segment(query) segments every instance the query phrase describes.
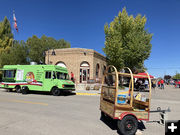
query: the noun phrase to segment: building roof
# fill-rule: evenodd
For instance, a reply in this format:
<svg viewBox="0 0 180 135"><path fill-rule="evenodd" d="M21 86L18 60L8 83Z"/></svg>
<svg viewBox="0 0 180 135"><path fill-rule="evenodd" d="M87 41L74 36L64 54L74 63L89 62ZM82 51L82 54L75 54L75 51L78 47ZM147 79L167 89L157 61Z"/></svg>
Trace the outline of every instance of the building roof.
<svg viewBox="0 0 180 135"><path fill-rule="evenodd" d="M97 55L106 59L107 58L103 55L92 49L78 48L63 48L61 49L54 49L55 52L60 52L67 53L72 52L72 51L77 53L78 52L82 52L87 53L85 52L93 53ZM52 49L48 51L50 51L50 52L54 50ZM47 52L47 51L46 50L46 52Z"/></svg>

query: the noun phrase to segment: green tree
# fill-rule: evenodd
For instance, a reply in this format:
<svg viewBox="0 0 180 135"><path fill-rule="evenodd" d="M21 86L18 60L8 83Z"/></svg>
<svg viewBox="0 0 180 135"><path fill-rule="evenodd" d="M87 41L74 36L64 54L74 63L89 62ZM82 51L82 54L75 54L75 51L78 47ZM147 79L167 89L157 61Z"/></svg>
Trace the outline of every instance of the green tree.
<svg viewBox="0 0 180 135"><path fill-rule="evenodd" d="M175 73L177 74L173 76L173 79L180 79L180 73Z"/></svg>
<svg viewBox="0 0 180 135"><path fill-rule="evenodd" d="M42 45L41 41L38 37L34 35L32 38L28 38L27 43L28 48L29 52L29 53L28 57L32 60L30 61L38 62L38 63L44 59L42 57L43 53L42 52L44 51L44 47Z"/></svg>
<svg viewBox="0 0 180 135"><path fill-rule="evenodd" d="M144 61L150 56L151 48L152 46L150 42L152 38L152 34L151 34L147 32L149 31L145 30L146 18L144 15L143 18L140 14L135 17L135 18L131 15L129 16L125 8L114 18L114 20L109 24L111 25L105 24L104 28L105 34L105 48L102 49L105 53L108 59L108 64L111 64L115 66L118 70L124 67L130 67L134 71L138 69L143 69L144 67Z"/></svg>
<svg viewBox="0 0 180 135"><path fill-rule="evenodd" d="M38 63L44 63L45 61L45 51L47 51L49 49L55 49L64 48L68 48L70 47L70 43L66 41L63 39L57 40L51 37L47 37L44 35L40 38L39 38L35 35L33 35L32 38L28 38L27 43L28 48L29 52L28 58L29 56L30 60Z"/></svg>
<svg viewBox="0 0 180 135"><path fill-rule="evenodd" d="M28 64L27 59L28 54L28 50L27 46L24 41L18 42L20 41L15 41L13 47L12 46L9 50L9 53L8 54L5 52L2 53L1 57L2 61L2 65L15 65L19 64L21 65Z"/></svg>
<svg viewBox="0 0 180 135"><path fill-rule="evenodd" d="M13 35L11 30L11 26L9 21L6 16L5 18L4 16L4 20L1 22L0 23L0 67L4 66L3 65L2 63L4 62L2 59L2 55L1 57L2 53L4 56L4 54L8 55L11 47L12 47L13 41Z"/></svg>

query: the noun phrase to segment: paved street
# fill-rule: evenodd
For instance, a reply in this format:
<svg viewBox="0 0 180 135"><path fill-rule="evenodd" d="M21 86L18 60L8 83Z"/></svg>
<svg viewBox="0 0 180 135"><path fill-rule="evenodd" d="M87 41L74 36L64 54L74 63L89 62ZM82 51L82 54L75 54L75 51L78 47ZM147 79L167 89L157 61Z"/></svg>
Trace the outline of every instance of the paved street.
<svg viewBox="0 0 180 135"><path fill-rule="evenodd" d="M7 92L0 88L0 134L5 135L33 135L31 134L40 135L61 135L59 134L68 135L118 135L116 128L115 123L111 122L106 124L100 120L99 101L99 95L92 96L88 95L76 95L62 96L56 97L46 94L32 94L24 95L12 92ZM166 109L168 106L173 111L167 114L170 120L175 120L180 119L180 89L176 89L168 86L164 90L157 89L152 91L152 110L156 109L159 105L162 109ZM138 134L153 135L157 134L160 135L164 135L164 127L156 122L155 121L159 120L159 113L152 113L150 116L150 122L144 123L145 128L142 132L141 129ZM139 127L142 128L142 126Z"/></svg>

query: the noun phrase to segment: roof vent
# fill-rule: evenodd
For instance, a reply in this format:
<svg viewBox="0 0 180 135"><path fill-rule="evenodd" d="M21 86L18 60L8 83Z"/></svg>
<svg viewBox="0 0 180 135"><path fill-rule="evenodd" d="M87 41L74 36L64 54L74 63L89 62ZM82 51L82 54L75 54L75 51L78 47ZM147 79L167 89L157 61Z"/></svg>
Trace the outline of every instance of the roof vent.
<svg viewBox="0 0 180 135"><path fill-rule="evenodd" d="M37 65L37 62L30 62L30 65Z"/></svg>

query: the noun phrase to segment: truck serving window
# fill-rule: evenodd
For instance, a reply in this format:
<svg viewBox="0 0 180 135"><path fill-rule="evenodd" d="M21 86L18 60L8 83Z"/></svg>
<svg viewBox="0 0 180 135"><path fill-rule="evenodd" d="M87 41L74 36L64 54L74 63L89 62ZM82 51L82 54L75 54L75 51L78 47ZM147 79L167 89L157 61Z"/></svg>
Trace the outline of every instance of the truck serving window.
<svg viewBox="0 0 180 135"><path fill-rule="evenodd" d="M3 77L6 78L14 78L16 73L16 70L4 70L4 72Z"/></svg>
<svg viewBox="0 0 180 135"><path fill-rule="evenodd" d="M53 79L56 79L56 73L57 72L53 71Z"/></svg>
<svg viewBox="0 0 180 135"><path fill-rule="evenodd" d="M45 79L46 78L47 79L51 79L51 71L46 71Z"/></svg>
<svg viewBox="0 0 180 135"><path fill-rule="evenodd" d="M57 79L68 80L69 80L69 75L66 73L57 72Z"/></svg>

